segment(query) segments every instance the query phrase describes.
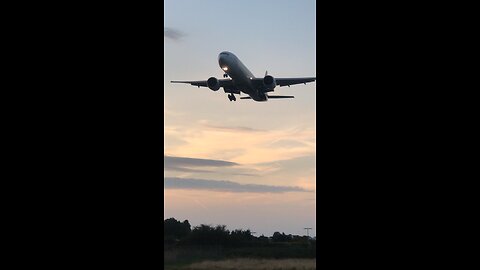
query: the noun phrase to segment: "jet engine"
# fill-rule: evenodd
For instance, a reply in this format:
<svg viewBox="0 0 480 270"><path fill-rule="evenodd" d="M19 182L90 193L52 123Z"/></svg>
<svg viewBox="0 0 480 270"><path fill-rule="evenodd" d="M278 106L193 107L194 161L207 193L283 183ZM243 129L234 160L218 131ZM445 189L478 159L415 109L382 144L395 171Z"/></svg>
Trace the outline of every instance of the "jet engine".
<svg viewBox="0 0 480 270"><path fill-rule="evenodd" d="M276 83L275 78L269 75L266 75L263 79L263 84L267 90L272 90L276 87Z"/></svg>
<svg viewBox="0 0 480 270"><path fill-rule="evenodd" d="M207 81L207 85L211 90L215 91L219 90L220 86L218 79L217 79L214 77L210 77Z"/></svg>

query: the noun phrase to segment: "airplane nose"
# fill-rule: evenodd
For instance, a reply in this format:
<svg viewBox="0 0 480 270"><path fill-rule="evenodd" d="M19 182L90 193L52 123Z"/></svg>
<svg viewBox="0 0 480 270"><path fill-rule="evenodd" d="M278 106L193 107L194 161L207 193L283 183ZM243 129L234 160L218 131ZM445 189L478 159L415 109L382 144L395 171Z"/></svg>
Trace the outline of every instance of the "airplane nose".
<svg viewBox="0 0 480 270"><path fill-rule="evenodd" d="M220 66L224 66L226 63L226 59L224 55L219 55L218 60Z"/></svg>

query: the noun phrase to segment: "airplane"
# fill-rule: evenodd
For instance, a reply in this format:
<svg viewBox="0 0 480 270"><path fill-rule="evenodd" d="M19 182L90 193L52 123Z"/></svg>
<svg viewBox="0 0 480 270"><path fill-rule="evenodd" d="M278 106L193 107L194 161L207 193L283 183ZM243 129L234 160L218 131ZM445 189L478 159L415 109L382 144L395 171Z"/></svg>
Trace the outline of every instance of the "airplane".
<svg viewBox="0 0 480 270"><path fill-rule="evenodd" d="M266 71L264 78L256 78L234 54L227 51L222 51L217 58L221 69L225 72L223 76L225 78L230 77L231 79L219 79L212 77L205 81L171 81L171 83L185 83L200 87L207 87L214 91L218 91L222 86L226 94L229 93L228 97L230 101L236 101L234 94L246 93L249 97L240 97L240 99L252 99L256 101L266 101L269 99L273 99L294 98L294 96L268 95L269 92L273 92L275 87L289 86L302 83L304 84L315 81L317 77L289 78L275 78Z"/></svg>

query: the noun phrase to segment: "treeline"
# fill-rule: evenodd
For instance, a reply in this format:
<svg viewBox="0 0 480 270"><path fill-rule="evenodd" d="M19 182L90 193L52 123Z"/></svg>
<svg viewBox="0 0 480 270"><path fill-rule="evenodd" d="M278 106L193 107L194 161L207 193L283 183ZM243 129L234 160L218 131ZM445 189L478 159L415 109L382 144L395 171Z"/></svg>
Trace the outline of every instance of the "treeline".
<svg viewBox="0 0 480 270"><path fill-rule="evenodd" d="M192 228L188 221L188 220L181 222L173 218L168 219L164 220L164 244L168 245L187 246L191 245L212 246L237 247L254 246L270 246L283 243L309 245L315 245L316 241L308 238L307 236L287 235L276 231L270 238L263 235L255 237L250 230L237 229L232 231L227 230L225 225L212 226L203 224Z"/></svg>

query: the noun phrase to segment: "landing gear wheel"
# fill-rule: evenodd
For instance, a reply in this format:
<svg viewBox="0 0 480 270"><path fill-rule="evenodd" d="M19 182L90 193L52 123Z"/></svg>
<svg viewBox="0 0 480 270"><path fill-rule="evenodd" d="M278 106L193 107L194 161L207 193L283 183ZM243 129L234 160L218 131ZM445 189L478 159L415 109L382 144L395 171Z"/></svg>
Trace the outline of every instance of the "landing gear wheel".
<svg viewBox="0 0 480 270"><path fill-rule="evenodd" d="M236 101L236 97L232 94L231 94L229 95L228 96L229 100L232 101Z"/></svg>
<svg viewBox="0 0 480 270"><path fill-rule="evenodd" d="M224 73L226 74L223 74L223 76L224 78L228 77L228 74Z"/></svg>

